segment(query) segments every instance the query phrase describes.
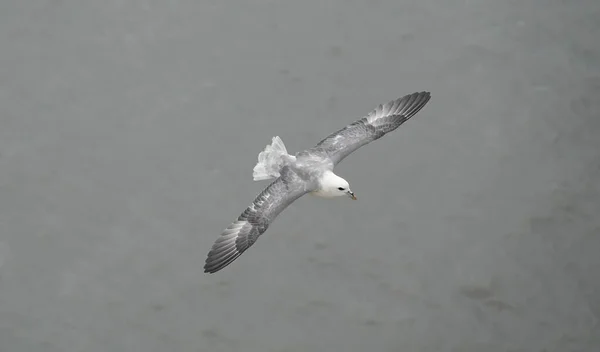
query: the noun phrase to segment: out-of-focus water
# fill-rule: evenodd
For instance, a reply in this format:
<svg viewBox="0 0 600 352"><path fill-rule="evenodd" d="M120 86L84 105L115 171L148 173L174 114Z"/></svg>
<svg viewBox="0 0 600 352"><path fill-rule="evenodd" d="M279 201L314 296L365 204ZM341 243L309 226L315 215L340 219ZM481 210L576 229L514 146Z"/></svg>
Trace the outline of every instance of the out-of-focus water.
<svg viewBox="0 0 600 352"><path fill-rule="evenodd" d="M582 1L220 1L3 1L0 6L0 352L129 351L487 351L597 351L600 347L600 21L600 1ZM356 152L339 165L336 172L349 181L359 200L302 198L286 210L252 248L226 269L212 276L201 273L205 257L214 240L267 184L251 181L256 156L274 135L280 135L291 153L305 148L391 99L423 89L433 92L431 102L414 118L392 134Z"/></svg>

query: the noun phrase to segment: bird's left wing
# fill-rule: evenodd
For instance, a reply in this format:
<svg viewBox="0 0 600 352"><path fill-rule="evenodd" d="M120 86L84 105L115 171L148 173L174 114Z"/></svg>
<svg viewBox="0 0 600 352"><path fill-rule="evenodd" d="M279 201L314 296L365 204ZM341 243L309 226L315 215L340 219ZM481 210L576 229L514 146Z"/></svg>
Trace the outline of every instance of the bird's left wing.
<svg viewBox="0 0 600 352"><path fill-rule="evenodd" d="M224 268L236 259L257 240L260 235L264 233L275 218L290 204L307 192L304 182L293 172L283 167L281 176L263 190L246 210L228 227L222 233L213 245L207 257L204 268L204 273L214 273Z"/></svg>
<svg viewBox="0 0 600 352"><path fill-rule="evenodd" d="M430 92L419 92L410 94L390 102L384 105L380 105L369 114L338 131L331 134L321 141L311 149L323 152L330 158L334 165L338 163L347 156L362 146L371 142L396 129L422 109L426 105L430 98Z"/></svg>

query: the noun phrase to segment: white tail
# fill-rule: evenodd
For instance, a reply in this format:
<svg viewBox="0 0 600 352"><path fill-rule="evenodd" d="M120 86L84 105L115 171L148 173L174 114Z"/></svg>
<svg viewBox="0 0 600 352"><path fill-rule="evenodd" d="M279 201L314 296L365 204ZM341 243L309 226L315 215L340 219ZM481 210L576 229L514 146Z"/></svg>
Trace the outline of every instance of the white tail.
<svg viewBox="0 0 600 352"><path fill-rule="evenodd" d="M288 155L286 148L282 140L277 136L273 137L271 145L267 145L263 151L258 154L258 161L253 170L253 178L255 181L276 178L280 176L279 171L286 161L281 157L286 156L292 158L294 157Z"/></svg>

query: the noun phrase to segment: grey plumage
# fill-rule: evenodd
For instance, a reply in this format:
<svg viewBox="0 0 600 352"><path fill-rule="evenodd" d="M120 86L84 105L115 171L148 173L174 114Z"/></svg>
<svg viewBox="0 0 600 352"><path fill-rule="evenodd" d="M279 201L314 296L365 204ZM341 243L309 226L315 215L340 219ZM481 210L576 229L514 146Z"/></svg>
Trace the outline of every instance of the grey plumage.
<svg viewBox="0 0 600 352"><path fill-rule="evenodd" d="M205 272L212 273L220 270L231 263L256 241L261 234L265 232L276 216L294 201L306 193L305 182L286 166L281 172L281 176L264 189L247 209L226 229L216 241L208 255L204 269Z"/></svg>
<svg viewBox="0 0 600 352"><path fill-rule="evenodd" d="M290 204L305 194L314 191L319 187L318 180L325 171L332 171L333 167L354 151L396 129L422 109L430 99L430 92L420 92L411 94L379 106L366 116L329 135L314 147L296 154L294 159L288 158L281 165L280 176L258 195L251 205L224 231L216 241L208 254L204 268L205 273L214 273L224 268L236 259L257 240L260 235L264 233L277 216Z"/></svg>
<svg viewBox="0 0 600 352"><path fill-rule="evenodd" d="M394 130L408 120L424 107L430 98L430 93L425 92L411 94L390 102L384 105L381 104L365 117L358 120L340 130L333 133L325 138L314 147L313 150L323 150L335 165L347 156L362 146L371 142Z"/></svg>

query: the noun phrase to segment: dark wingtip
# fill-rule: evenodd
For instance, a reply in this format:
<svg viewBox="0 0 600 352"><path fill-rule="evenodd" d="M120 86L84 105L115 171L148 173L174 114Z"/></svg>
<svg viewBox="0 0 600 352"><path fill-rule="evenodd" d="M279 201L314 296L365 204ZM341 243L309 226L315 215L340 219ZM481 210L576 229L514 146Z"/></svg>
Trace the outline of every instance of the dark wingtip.
<svg viewBox="0 0 600 352"><path fill-rule="evenodd" d="M219 270L214 270L214 263L209 263L209 261L210 255L206 260L205 264L203 270L204 268L204 273L211 274L215 273L215 272Z"/></svg>
<svg viewBox="0 0 600 352"><path fill-rule="evenodd" d="M422 91L410 94L398 99L399 103L399 108L398 114L405 116L407 120L420 111L428 102L431 98L431 93L427 91Z"/></svg>
<svg viewBox="0 0 600 352"><path fill-rule="evenodd" d="M226 267L239 257L243 253L236 249L232 252L222 256L216 256L213 251L210 252L206 260L204 267L204 273L212 274L217 272L221 270Z"/></svg>
<svg viewBox="0 0 600 352"><path fill-rule="evenodd" d="M216 242L213 246L209 252L205 261L204 269L204 273L212 274L217 272L223 269L240 257L243 252L248 248L246 247L240 247L237 240L233 242L225 245L221 245L225 242Z"/></svg>

